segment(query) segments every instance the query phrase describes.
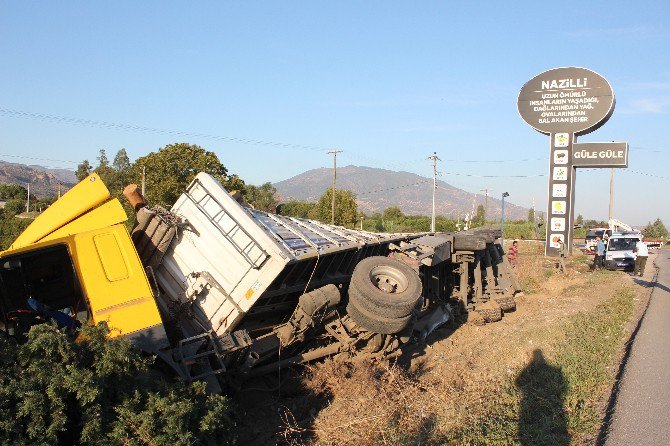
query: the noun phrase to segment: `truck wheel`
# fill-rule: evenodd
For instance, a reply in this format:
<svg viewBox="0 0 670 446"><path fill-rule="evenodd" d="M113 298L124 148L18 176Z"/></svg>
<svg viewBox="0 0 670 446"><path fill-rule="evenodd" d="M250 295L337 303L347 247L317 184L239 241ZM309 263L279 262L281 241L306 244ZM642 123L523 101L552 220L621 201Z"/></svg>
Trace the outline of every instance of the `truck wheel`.
<svg viewBox="0 0 670 446"><path fill-rule="evenodd" d="M376 256L364 259L358 263L353 272L349 289L349 300L360 309L365 310L369 313L391 319L405 318L410 315L421 299L422 285L418 275L410 266L398 260L385 257Z"/></svg>
<svg viewBox="0 0 670 446"><path fill-rule="evenodd" d="M484 323L488 323L500 321L502 318L502 311L500 306L491 302L487 302L475 310L482 318Z"/></svg>
<svg viewBox="0 0 670 446"><path fill-rule="evenodd" d="M503 297L497 298L494 299L496 303L500 306L503 312L511 312L516 310L516 302L514 298L515 297L508 296L507 297Z"/></svg>
<svg viewBox="0 0 670 446"><path fill-rule="evenodd" d="M406 328L414 316L412 313L402 318L390 318L377 315L366 310L359 308L350 301L347 306L347 313L353 321L361 327L373 333L388 334L394 334L399 332Z"/></svg>

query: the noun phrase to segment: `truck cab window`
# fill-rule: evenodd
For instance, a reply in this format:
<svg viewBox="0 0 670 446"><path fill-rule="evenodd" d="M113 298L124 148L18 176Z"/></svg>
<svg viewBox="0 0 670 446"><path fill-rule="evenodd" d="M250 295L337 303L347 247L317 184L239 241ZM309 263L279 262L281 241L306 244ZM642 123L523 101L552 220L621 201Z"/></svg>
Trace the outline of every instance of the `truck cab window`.
<svg viewBox="0 0 670 446"><path fill-rule="evenodd" d="M72 260L65 244L23 254L19 254L0 260L0 298L2 323L9 334L21 338L32 325L53 320L62 328L75 328L88 318L88 308L84 298L72 264Z"/></svg>

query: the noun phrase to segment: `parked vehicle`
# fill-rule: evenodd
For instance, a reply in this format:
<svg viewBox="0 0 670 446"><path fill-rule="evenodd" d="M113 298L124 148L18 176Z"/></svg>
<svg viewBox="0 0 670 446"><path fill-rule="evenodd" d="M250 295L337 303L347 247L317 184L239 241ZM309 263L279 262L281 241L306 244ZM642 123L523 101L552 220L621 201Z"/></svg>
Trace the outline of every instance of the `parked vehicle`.
<svg viewBox="0 0 670 446"><path fill-rule="evenodd" d="M606 246L605 265L606 269L616 269L633 270L634 268L636 255L634 251L635 245L641 238L640 234L636 232L628 233L629 232L619 233L615 232L610 236Z"/></svg>
<svg viewBox="0 0 670 446"><path fill-rule="evenodd" d="M608 230L608 228L591 228L587 233L585 237L585 241L584 252L593 254L595 251L595 246L597 242L596 238L599 237L604 240L604 236Z"/></svg>
<svg viewBox="0 0 670 446"><path fill-rule="evenodd" d="M211 175L200 173L169 211L159 207L148 208L136 193L128 193L137 212L137 223L131 234L125 229L126 213L95 173L78 184L37 218L0 257L0 328L20 341L31 326L57 317L65 329L75 330L77 324L105 322L112 328L111 336L124 336L141 349L157 356L159 362L185 380L204 380L213 392L279 368L330 356L348 357L360 354L381 359L399 356L404 345L426 338L436 327L459 318L472 317L483 323L500 320L503 311L515 310L514 295L521 290L498 242L499 229L479 229L454 233L414 234L378 234L262 212L239 204Z"/></svg>

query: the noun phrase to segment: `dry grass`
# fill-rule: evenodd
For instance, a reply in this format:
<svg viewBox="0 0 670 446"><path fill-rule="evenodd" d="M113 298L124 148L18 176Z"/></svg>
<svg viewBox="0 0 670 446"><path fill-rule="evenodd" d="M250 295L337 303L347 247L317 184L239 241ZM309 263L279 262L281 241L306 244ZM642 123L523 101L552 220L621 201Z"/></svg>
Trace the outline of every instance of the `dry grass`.
<svg viewBox="0 0 670 446"><path fill-rule="evenodd" d="M329 403L316 417L308 431L288 422L285 431L287 443L330 446L341 445L495 445L512 444L555 445L582 444L595 438L604 401L612 384L615 371L611 360L620 347L625 325L634 308L631 289L616 294L589 314L581 312L572 320L544 333L531 333L537 341L520 356L510 358L500 367L483 368L472 361L456 361L437 364L431 369L424 363L409 371L395 366L367 363L350 364L330 361L314 367L306 380L307 389L328 399Z"/></svg>
<svg viewBox="0 0 670 446"><path fill-rule="evenodd" d="M522 244L521 281L538 284L534 294L520 299L519 311L505 317L502 322L483 327L465 326L453 333L444 333L408 368L375 363L345 363L330 361L311 367L303 383L313 397L322 401L322 408L305 421L297 422L288 411L284 413L282 442L289 444L378 446L383 445L572 445L592 443L616 372L615 360L623 342L626 326L634 313L636 293L626 275L604 271L586 275L589 258L574 257L569 261L567 274L548 273L554 266Z"/></svg>

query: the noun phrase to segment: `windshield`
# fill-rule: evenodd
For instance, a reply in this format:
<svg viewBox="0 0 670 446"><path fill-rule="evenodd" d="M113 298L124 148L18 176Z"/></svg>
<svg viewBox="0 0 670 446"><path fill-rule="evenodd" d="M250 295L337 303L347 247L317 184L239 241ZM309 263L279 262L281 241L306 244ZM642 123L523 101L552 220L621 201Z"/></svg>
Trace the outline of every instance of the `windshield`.
<svg viewBox="0 0 670 446"><path fill-rule="evenodd" d="M613 251L627 251L632 250L635 246L638 239L632 238L613 238L615 239L610 239L609 243L608 250Z"/></svg>
<svg viewBox="0 0 670 446"><path fill-rule="evenodd" d="M604 234L604 230L595 231L591 230L587 233L587 234L585 238L587 240L594 239L599 236L602 240L602 238Z"/></svg>

